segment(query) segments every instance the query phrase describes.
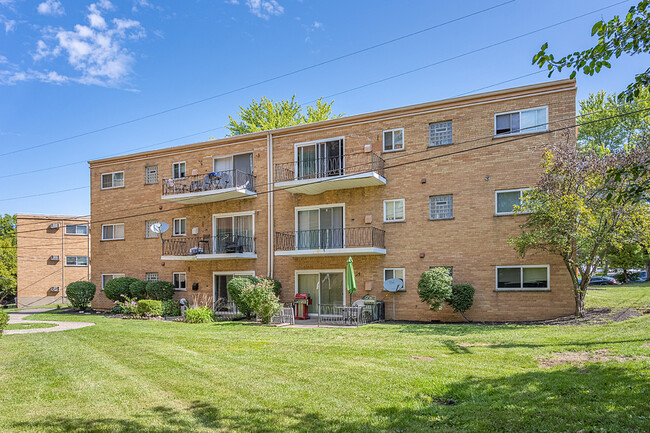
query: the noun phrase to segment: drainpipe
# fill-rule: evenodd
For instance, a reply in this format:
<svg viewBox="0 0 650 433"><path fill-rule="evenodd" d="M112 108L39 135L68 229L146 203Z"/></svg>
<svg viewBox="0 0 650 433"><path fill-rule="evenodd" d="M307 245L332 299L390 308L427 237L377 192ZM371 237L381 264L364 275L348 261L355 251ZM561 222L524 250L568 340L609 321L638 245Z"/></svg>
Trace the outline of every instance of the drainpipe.
<svg viewBox="0 0 650 433"><path fill-rule="evenodd" d="M90 221L88 222L87 239L87 265L88 263L87 270L87 281L91 282L91 270L90 265L91 267L90 246Z"/></svg>
<svg viewBox="0 0 650 433"><path fill-rule="evenodd" d="M61 290L61 303L64 303L65 281L65 261L66 263L64 246L65 226L64 220L62 220L60 229L61 231L61 242L62 240L61 249L61 256L60 261L62 269L62 282L60 292Z"/></svg>
<svg viewBox="0 0 650 433"><path fill-rule="evenodd" d="M274 199L273 195L274 183L273 158L273 138L271 133L267 133L267 181L269 190L268 197L268 207L267 211L268 215L268 232L267 236L268 254L268 262L267 266L268 274L272 279L274 276L274 237L273 233L274 213Z"/></svg>

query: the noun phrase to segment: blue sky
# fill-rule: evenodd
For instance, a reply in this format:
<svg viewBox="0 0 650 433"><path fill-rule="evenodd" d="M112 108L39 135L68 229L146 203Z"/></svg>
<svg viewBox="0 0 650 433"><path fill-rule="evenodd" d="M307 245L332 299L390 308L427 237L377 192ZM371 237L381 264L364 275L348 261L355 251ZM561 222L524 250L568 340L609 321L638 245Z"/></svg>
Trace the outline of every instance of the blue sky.
<svg viewBox="0 0 650 433"><path fill-rule="evenodd" d="M0 176L0 214L17 212L87 214L89 207L89 172L86 160L139 150L160 148L223 137L228 116L255 97L290 98L294 93L299 102L310 102L321 96L333 98L335 111L349 115L452 97L489 86L485 91L546 81L544 72L496 85L538 71L530 59L547 40L553 53L562 54L591 46L590 29L596 20L623 13L636 2L630 1L518 39L375 84L352 90L361 86L463 54L617 3L613 0L559 1L500 0L480 1L430 1L202 0L168 1L0 0L0 154L5 168ZM497 5L491 10L299 73L136 122L59 143L40 145L138 118L220 94L337 57ZM648 65L646 55L616 60L612 68L592 77L578 75L579 100L600 89L617 93ZM14 199L62 190L67 192Z"/></svg>

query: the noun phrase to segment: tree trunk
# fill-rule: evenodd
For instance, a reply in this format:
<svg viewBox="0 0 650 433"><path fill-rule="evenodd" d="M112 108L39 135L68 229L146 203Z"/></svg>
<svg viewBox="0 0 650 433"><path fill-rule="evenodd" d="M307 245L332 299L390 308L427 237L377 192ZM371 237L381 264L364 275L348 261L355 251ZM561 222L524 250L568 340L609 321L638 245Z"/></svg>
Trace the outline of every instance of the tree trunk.
<svg viewBox="0 0 650 433"><path fill-rule="evenodd" d="M574 311L575 316L580 317L584 317L584 302L587 288L587 284L583 281L582 283L578 284L574 287L575 307L575 313Z"/></svg>
<svg viewBox="0 0 650 433"><path fill-rule="evenodd" d="M626 269L623 270L623 275L624 283L627 284L629 283L628 270Z"/></svg>
<svg viewBox="0 0 650 433"><path fill-rule="evenodd" d="M646 280L649 281L650 281L650 261L648 261L645 266L646 272Z"/></svg>

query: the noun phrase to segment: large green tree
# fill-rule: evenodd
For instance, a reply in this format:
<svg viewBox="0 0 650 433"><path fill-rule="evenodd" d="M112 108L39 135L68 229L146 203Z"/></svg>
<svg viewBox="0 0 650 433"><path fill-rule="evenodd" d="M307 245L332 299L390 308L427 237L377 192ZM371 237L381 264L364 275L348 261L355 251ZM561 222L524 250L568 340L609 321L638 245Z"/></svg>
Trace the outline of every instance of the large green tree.
<svg viewBox="0 0 650 433"><path fill-rule="evenodd" d="M230 131L229 136L245 134L320 121L341 117L343 114L332 114L332 107L333 101L329 103L323 102L321 97L317 100L315 105L308 105L305 109L295 101L295 95L289 100L283 100L276 102L263 96L260 101L253 100L246 108L241 106L237 114L239 121L229 115L229 122L225 127Z"/></svg>
<svg viewBox="0 0 650 433"><path fill-rule="evenodd" d="M0 220L0 302L8 297L16 295L17 279L17 258L16 220L16 216L5 214Z"/></svg>
<svg viewBox="0 0 650 433"><path fill-rule="evenodd" d="M645 251L638 242L630 242L619 245L612 245L607 251L607 258L609 265L615 268L621 269L623 282L628 284L630 281L630 274L628 270L645 266L647 261Z"/></svg>

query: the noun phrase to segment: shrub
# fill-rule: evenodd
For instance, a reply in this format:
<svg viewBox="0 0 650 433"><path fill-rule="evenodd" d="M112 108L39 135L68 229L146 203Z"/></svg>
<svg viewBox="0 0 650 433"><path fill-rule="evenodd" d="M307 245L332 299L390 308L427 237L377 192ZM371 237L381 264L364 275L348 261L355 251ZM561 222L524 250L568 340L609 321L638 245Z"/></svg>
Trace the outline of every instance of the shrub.
<svg viewBox="0 0 650 433"><path fill-rule="evenodd" d="M253 283L257 282L257 278L249 276L242 277L236 277L230 280L227 285L227 288L230 298L234 303L239 311L246 316L250 317L252 310L248 304L242 299L241 294L244 287L249 283Z"/></svg>
<svg viewBox="0 0 650 433"><path fill-rule="evenodd" d="M146 293L149 298L155 300L163 301L172 299L174 294L174 288L173 283L165 281L149 281L146 285Z"/></svg>
<svg viewBox="0 0 650 433"><path fill-rule="evenodd" d="M270 277L264 277L261 279L270 281L272 285L272 289L274 294L280 298L281 294L282 285L279 281L274 279Z"/></svg>
<svg viewBox="0 0 650 433"><path fill-rule="evenodd" d="M179 316L181 315L180 310L180 305L178 301L172 300L165 300L167 301L162 301L163 311L163 316L170 317L174 317Z"/></svg>
<svg viewBox="0 0 650 433"><path fill-rule="evenodd" d="M130 291L130 286L133 282L138 281L136 278L128 277L118 277L120 278L115 278L107 282L104 286L104 293L107 298L114 301L118 301L121 300L122 296L131 296Z"/></svg>
<svg viewBox="0 0 650 433"><path fill-rule="evenodd" d="M431 310L436 311L441 309L444 302L452 296L452 279L447 268L437 267L422 273L420 281L418 283L418 293L421 300L429 305Z"/></svg>
<svg viewBox="0 0 650 433"><path fill-rule="evenodd" d="M96 291L96 286L94 283L86 281L77 281L79 282L74 282L68 285L66 289L66 295L72 306L78 310L85 310L89 306L95 295Z"/></svg>
<svg viewBox="0 0 650 433"><path fill-rule="evenodd" d="M140 280L136 280L130 284L129 288L130 296L131 298L144 299L147 297L146 289L147 281Z"/></svg>
<svg viewBox="0 0 650 433"><path fill-rule="evenodd" d="M471 321L464 314L473 304L473 299L475 292L474 287L470 284L456 284L452 286L452 295L447 299L447 303L452 307L454 311L460 313L467 321Z"/></svg>
<svg viewBox="0 0 650 433"><path fill-rule="evenodd" d="M112 307L112 308L110 311L111 314L123 314L124 312L124 310L121 304L117 303Z"/></svg>
<svg viewBox="0 0 650 433"><path fill-rule="evenodd" d="M146 299L137 301L136 312L138 316L149 317L157 317L163 315L163 306L162 301L156 300L151 300Z"/></svg>
<svg viewBox="0 0 650 433"><path fill-rule="evenodd" d="M0 311L0 337L9 319L9 317L7 313L1 310Z"/></svg>
<svg viewBox="0 0 650 433"><path fill-rule="evenodd" d="M208 306L198 307L192 308L185 310L184 317L185 322L190 323L208 323L214 321L214 313Z"/></svg>
<svg viewBox="0 0 650 433"><path fill-rule="evenodd" d="M118 309L115 307L120 307L121 314L125 314L127 315L136 313L137 304L136 300L124 295L123 294L120 301L115 301L113 309Z"/></svg>
<svg viewBox="0 0 650 433"><path fill-rule="evenodd" d="M272 317L278 313L282 307L277 296L273 293L273 284L272 280L262 279L254 283L249 281L242 289L241 296L244 301L256 314L260 318L262 322L266 324L270 322Z"/></svg>

